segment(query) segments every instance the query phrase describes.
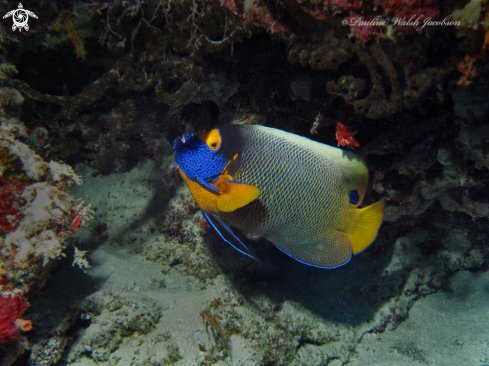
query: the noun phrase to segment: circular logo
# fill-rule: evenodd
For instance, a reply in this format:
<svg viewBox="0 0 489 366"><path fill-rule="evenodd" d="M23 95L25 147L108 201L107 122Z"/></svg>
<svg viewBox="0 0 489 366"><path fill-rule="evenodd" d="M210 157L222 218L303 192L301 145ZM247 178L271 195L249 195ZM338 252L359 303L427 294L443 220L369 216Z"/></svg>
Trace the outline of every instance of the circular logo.
<svg viewBox="0 0 489 366"><path fill-rule="evenodd" d="M34 13L28 10L24 9L22 4L20 3L19 2L18 9L13 10L4 15L4 19L8 17L12 16L13 20L13 24L12 29L14 31L18 28L20 32L24 28L27 32L29 29L28 22L29 16L31 16L35 18L38 18Z"/></svg>

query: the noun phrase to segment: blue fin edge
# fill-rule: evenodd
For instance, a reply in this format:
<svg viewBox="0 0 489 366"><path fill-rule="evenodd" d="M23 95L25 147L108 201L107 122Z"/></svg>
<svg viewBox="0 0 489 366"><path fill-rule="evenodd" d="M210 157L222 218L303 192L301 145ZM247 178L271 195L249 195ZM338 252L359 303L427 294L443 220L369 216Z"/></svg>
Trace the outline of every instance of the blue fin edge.
<svg viewBox="0 0 489 366"><path fill-rule="evenodd" d="M244 183L232 180L226 179L224 180L230 183L242 184L246 184Z"/></svg>
<svg viewBox="0 0 489 366"><path fill-rule="evenodd" d="M254 255L241 241L233 232L230 227L223 222L219 217L213 214L209 214L204 211L201 211L206 219L220 236L223 240L229 244L238 251L243 254L255 260L259 261ZM228 238L224 235L218 227L225 231L228 237Z"/></svg>
<svg viewBox="0 0 489 366"><path fill-rule="evenodd" d="M216 188L212 186L204 180L202 178L198 177L197 176L196 181L202 185L206 188L214 192L218 193L220 192L219 189Z"/></svg>
<svg viewBox="0 0 489 366"><path fill-rule="evenodd" d="M303 264L313 267L321 269L333 269L341 267L345 265L351 261L352 256L351 241L350 243L350 256L347 261L337 266L331 267L323 267L319 266L309 263L302 261L296 258L284 250L275 245L275 247L288 256L293 259Z"/></svg>

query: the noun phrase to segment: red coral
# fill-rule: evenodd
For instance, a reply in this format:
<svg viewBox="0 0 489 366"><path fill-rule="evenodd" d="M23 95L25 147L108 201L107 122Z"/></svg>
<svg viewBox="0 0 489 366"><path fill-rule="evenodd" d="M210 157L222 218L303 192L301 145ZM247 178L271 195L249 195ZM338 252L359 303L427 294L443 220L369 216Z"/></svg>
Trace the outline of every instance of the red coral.
<svg viewBox="0 0 489 366"><path fill-rule="evenodd" d="M204 233L209 226L209 222L208 224L207 220L203 219L203 220L199 222L199 226L202 231L203 231Z"/></svg>
<svg viewBox="0 0 489 366"><path fill-rule="evenodd" d="M32 329L32 321L20 319L22 314L29 306L29 304L21 294L11 293L4 293L0 295L0 345L7 343L10 339L16 339L21 331L27 331Z"/></svg>
<svg viewBox="0 0 489 366"><path fill-rule="evenodd" d="M21 196L24 188L30 184L20 182L15 180L5 180L1 186L0 184L0 232L9 233L15 231L24 215L19 209L25 204L25 200Z"/></svg>
<svg viewBox="0 0 489 366"><path fill-rule="evenodd" d="M393 13L402 12L408 10L413 11L419 9L431 10L436 9L437 4L437 0L388 0L382 3L382 7L386 10L390 12L395 12Z"/></svg>
<svg viewBox="0 0 489 366"><path fill-rule="evenodd" d="M437 7L437 0L388 0L383 3L382 6L385 10L393 15L393 22L397 29L402 32L406 32L414 28L412 26L402 25L403 21L417 22L419 26L423 25L426 20L436 20L439 16L439 11ZM414 27L415 30L418 27ZM395 21L396 18L398 22Z"/></svg>
<svg viewBox="0 0 489 366"><path fill-rule="evenodd" d="M344 11L348 10L357 9L361 9L363 5L363 3L359 1L347 0L331 0L330 3L334 7L335 6Z"/></svg>
<svg viewBox="0 0 489 366"><path fill-rule="evenodd" d="M258 0L253 0L247 10L246 18L244 19L243 24L246 28L250 29L257 28L266 28L269 32L274 33L286 33L289 31L287 27L280 23L277 14L276 10L272 7L265 4Z"/></svg>
<svg viewBox="0 0 489 366"><path fill-rule="evenodd" d="M336 126L336 138L338 141L338 146L353 146L358 147L361 145L352 137L358 132L352 132L348 131L348 125L341 123L343 122L338 122Z"/></svg>
<svg viewBox="0 0 489 366"><path fill-rule="evenodd" d="M97 226L96 231L97 231L97 235L100 236L106 231L108 230L108 226L105 222Z"/></svg>
<svg viewBox="0 0 489 366"><path fill-rule="evenodd" d="M487 29L485 33L484 42L480 53L483 58L484 55L484 51L487 49L489 49L489 29Z"/></svg>
<svg viewBox="0 0 489 366"><path fill-rule="evenodd" d="M356 131L352 132L349 131L348 128L350 120L350 116L351 112L347 107L345 110L342 121L337 122L336 129L336 138L338 142L338 146L353 146L358 147L361 145L352 137L357 133Z"/></svg>
<svg viewBox="0 0 489 366"><path fill-rule="evenodd" d="M474 61L475 61L477 56L474 56L466 55L464 60L460 62L457 66L458 70L462 73L462 75L458 81L456 83L457 86L463 85L465 86L470 85L477 74L477 73L476 69L474 65Z"/></svg>
<svg viewBox="0 0 489 366"><path fill-rule="evenodd" d="M235 5L235 0L220 0L221 5L224 6L225 6L235 14L237 14L236 3Z"/></svg>
<svg viewBox="0 0 489 366"><path fill-rule="evenodd" d="M70 226L70 230L72 233L76 233L80 228L82 223L81 220L80 216L76 213L74 214L74 218Z"/></svg>

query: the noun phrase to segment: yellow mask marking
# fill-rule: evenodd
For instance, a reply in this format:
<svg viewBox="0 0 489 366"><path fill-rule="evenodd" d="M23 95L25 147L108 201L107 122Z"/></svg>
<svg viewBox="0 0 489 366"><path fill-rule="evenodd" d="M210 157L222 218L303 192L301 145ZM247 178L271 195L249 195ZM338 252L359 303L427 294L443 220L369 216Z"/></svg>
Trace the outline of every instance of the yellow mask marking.
<svg viewBox="0 0 489 366"><path fill-rule="evenodd" d="M219 149L222 141L219 129L214 129L207 132L202 133L197 135L202 141L206 143L209 148L213 151L215 151Z"/></svg>

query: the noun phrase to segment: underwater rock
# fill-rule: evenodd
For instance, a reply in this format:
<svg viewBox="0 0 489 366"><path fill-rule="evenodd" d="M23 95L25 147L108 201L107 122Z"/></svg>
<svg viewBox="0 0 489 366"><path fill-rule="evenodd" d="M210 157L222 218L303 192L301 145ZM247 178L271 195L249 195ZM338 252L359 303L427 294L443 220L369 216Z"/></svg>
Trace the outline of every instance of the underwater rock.
<svg viewBox="0 0 489 366"><path fill-rule="evenodd" d="M470 124L480 124L487 119L489 112L488 93L489 95L489 83L481 80L481 82L474 82L467 86L458 86L454 84L450 85L448 91L452 96L454 104L454 110L457 116L464 118Z"/></svg>
<svg viewBox="0 0 489 366"><path fill-rule="evenodd" d="M312 82L310 77L306 74L298 74L292 76L290 80L290 88L295 97L309 102L311 101L311 90Z"/></svg>
<svg viewBox="0 0 489 366"><path fill-rule="evenodd" d="M215 69L205 72L205 81L196 95L193 97L192 102L199 103L206 101L212 101L219 106L223 104L236 93L240 85L235 75L229 74L223 69Z"/></svg>
<svg viewBox="0 0 489 366"><path fill-rule="evenodd" d="M489 142L489 125L473 125L462 123L461 125L459 134L457 140L464 146L465 150L470 158L475 160L475 166L479 169L484 168L489 169L489 157L487 153Z"/></svg>
<svg viewBox="0 0 489 366"><path fill-rule="evenodd" d="M2 87L4 88L0 88L0 105L3 106L18 106L22 104L23 103L25 99L19 91L14 88L8 87Z"/></svg>
<svg viewBox="0 0 489 366"><path fill-rule="evenodd" d="M127 294L99 294L88 299L82 305L79 311L79 317L88 321L90 324L83 334L71 348L68 355L68 359L74 362L87 355L96 362L101 362L108 361L111 356L119 347L124 342L134 334L145 335L152 331L158 323L163 314L156 303L147 299L130 298Z"/></svg>

